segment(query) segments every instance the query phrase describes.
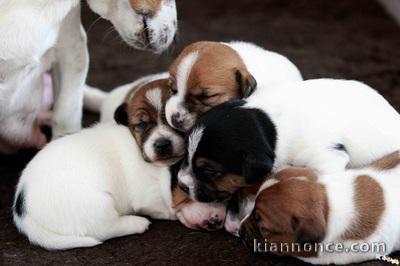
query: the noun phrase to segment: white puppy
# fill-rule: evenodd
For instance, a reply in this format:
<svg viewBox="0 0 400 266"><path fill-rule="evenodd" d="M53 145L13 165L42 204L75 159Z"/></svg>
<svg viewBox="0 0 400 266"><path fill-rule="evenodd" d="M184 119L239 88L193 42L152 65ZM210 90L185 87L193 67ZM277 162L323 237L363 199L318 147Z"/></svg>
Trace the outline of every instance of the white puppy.
<svg viewBox="0 0 400 266"><path fill-rule="evenodd" d="M18 184L14 207L14 221L19 230L27 236L31 242L47 249L64 249L93 246L111 238L131 234L142 233L147 229L150 223L147 219L137 215L144 215L159 219L175 219L179 217L184 224L192 228L208 226L208 219L214 226L216 218L221 226L225 213L224 206L205 204L189 201L181 196L168 167L158 167L143 160L140 149L129 131L126 127L109 123L105 123L59 139L46 146L28 165L24 171Z"/></svg>
<svg viewBox="0 0 400 266"><path fill-rule="evenodd" d="M40 126L47 123L51 124L54 138L70 133L78 131L81 126L83 88L88 68L88 56L85 32L81 24L80 9L80 1L76 0L55 1L51 0L19 1L0 1L0 125L0 152L12 152L21 147L33 147L42 148L47 142L45 137L41 131ZM175 1L171 0L154 1L150 0L121 0L117 1L109 0L88 0L89 6L96 12L113 23L117 30L128 43L139 49L149 49L157 53L166 49L173 40L177 27ZM42 97L44 88L44 72L51 70L55 98L52 116L41 108Z"/></svg>

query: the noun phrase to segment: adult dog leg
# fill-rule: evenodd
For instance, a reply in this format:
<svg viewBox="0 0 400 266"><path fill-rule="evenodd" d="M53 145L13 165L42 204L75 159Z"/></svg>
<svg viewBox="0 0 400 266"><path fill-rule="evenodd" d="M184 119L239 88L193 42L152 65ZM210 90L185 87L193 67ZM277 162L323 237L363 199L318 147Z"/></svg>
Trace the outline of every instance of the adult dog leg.
<svg viewBox="0 0 400 266"><path fill-rule="evenodd" d="M83 92L84 85L88 70L89 57L88 56L86 34L81 24L80 11L80 5L72 9L65 19L61 27L56 47L56 61L53 67L53 83L55 95L54 113L52 122L53 130L53 139L66 134L78 131L81 127Z"/></svg>

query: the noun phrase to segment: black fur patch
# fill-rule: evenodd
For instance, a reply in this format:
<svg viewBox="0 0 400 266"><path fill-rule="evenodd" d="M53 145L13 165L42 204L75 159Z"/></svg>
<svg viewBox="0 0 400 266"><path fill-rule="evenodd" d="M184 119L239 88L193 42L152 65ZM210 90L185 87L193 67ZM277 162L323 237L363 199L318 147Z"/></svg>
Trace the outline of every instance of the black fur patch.
<svg viewBox="0 0 400 266"><path fill-rule="evenodd" d="M23 189L22 189L17 196L17 197L14 208L14 212L20 217L24 215L25 211L25 194Z"/></svg>
<svg viewBox="0 0 400 266"><path fill-rule="evenodd" d="M194 154L192 161L193 172L198 185L198 190L207 187L207 191L197 191L199 196L207 192L211 200L210 190L213 186L214 180L201 176L194 162L200 157L217 163L222 166L224 170L224 174L235 174L244 177L247 184L256 182L271 171L275 157L275 149L277 138L277 132L274 124L265 112L255 108L240 108L246 102L242 100L233 100L222 104L210 110L201 116L197 121L193 129L204 127L201 139ZM219 191L213 190L216 195Z"/></svg>
<svg viewBox="0 0 400 266"><path fill-rule="evenodd" d="M40 128L41 132L45 135L47 141L49 142L52 138L52 127L48 125L42 125Z"/></svg>
<svg viewBox="0 0 400 266"><path fill-rule="evenodd" d="M123 103L115 110L114 115L114 119L116 122L118 124L126 126L128 125L128 115L126 110L127 104L125 103Z"/></svg>

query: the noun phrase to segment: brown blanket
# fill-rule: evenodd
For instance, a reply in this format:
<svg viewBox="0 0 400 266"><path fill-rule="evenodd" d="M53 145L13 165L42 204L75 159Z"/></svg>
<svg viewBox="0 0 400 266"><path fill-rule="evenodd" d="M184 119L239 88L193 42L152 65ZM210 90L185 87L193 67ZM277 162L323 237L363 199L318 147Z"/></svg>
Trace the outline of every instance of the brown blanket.
<svg viewBox="0 0 400 266"><path fill-rule="evenodd" d="M133 50L125 45L107 22L100 20L93 24L97 17L84 4L83 13L83 21L88 32L91 61L88 83L106 90L131 81L143 75L165 70L175 55L188 43L199 40L219 40L226 41L235 39L251 41L287 56L299 67L305 78L331 77L335 78L358 79L378 89L400 111L400 29L374 0L237 0L233 1L221 0L177 0L180 23L180 42L167 53L159 56ZM20 172L34 152L26 151L13 156L0 156L0 265L23 264L66 264L70 265L107 264L115 263L119 265L132 264L237 264L302 265L298 260L271 256L254 256L245 249L240 240L233 237L222 231L212 233L190 230L185 228L177 222L154 221L149 231L143 234L111 240L97 247L60 252L48 252L30 245L25 237L19 234L12 223L10 210L14 188ZM97 119L96 115L86 113L84 122L87 126ZM383 262L368 262L363 265L384 265Z"/></svg>

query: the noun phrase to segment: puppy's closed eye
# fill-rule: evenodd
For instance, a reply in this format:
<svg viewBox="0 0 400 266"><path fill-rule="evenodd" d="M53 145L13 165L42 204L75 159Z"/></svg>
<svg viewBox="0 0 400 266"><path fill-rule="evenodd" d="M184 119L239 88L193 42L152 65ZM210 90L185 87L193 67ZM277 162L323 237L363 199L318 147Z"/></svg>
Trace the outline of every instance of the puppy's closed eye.
<svg viewBox="0 0 400 266"><path fill-rule="evenodd" d="M207 165L203 167L202 168L202 173L208 178L215 178L221 175L221 173L217 170L211 166Z"/></svg>

